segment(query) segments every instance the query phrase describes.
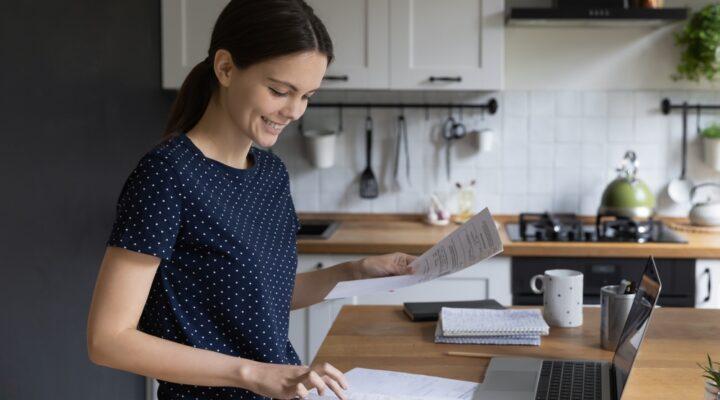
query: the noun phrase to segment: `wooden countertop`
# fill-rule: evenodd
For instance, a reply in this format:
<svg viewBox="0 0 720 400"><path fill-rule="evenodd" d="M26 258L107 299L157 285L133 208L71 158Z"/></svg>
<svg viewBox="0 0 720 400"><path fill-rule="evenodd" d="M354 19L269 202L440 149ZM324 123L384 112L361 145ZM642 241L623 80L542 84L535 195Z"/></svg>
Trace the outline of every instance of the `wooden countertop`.
<svg viewBox="0 0 720 400"><path fill-rule="evenodd" d="M383 254L397 251L412 254L421 254L458 227L455 223L443 227L431 226L423 223L420 215L404 214L300 214L301 220L330 219L341 221L341 225L330 238L325 240L305 239L298 240L298 253L317 254ZM688 244L634 243L559 243L511 242L504 228L504 223L517 221L517 216L507 215L495 215L504 247L503 256L589 257L618 257L645 258L651 255L657 258L720 258L720 234L695 233L679 232L688 240Z"/></svg>
<svg viewBox="0 0 720 400"><path fill-rule="evenodd" d="M584 326L577 328L551 328L549 336L543 337L541 346L503 346L434 344L435 322L410 322L399 306L344 306L325 339L313 363L328 362L345 372L356 367L390 370L479 382L483 380L488 359L451 356L444 355L448 351L465 351L507 355L568 359L611 360L613 353L600 348L599 327L599 308L585 307L584 312ZM704 381L701 370L695 363L706 363L706 352L718 359L720 354L720 310L680 308L659 308L654 311L647 334L632 370L622 400L665 399L703 399Z"/></svg>

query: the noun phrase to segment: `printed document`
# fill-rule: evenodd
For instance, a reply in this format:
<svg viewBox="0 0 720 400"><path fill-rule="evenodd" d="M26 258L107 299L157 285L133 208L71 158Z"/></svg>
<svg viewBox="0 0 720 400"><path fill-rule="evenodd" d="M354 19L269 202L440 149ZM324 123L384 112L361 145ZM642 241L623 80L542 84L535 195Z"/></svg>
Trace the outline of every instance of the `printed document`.
<svg viewBox="0 0 720 400"><path fill-rule="evenodd" d="M502 242L495 224L489 210L486 208L442 240L411 263L413 270L412 275L406 275L339 282L329 293L325 300L350 297L380 291L388 291L428 281L459 271L502 252Z"/></svg>
<svg viewBox="0 0 720 400"><path fill-rule="evenodd" d="M421 375L397 372L359 368L355 368L344 374L350 388L343 392L349 400L386 400L393 399L410 400L429 399L444 400L457 399L470 400L480 384L472 382ZM324 400L337 400L335 394L329 389L320 397L314 388L310 393L309 399Z"/></svg>

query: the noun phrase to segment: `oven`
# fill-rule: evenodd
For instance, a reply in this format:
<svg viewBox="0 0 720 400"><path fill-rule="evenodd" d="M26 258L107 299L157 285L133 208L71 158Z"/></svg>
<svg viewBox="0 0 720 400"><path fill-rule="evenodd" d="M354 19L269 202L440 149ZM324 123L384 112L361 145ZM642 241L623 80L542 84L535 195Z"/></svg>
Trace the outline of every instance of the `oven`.
<svg viewBox="0 0 720 400"><path fill-rule="evenodd" d="M542 295L534 294L530 288L530 281L533 276L540 274L549 269L570 269L582 272L584 276L584 304L599 304L600 287L607 285L618 284L623 278L636 282L641 276L646 260L639 258L594 258L584 257L576 258L554 257L513 257L511 264L512 299L513 305L542 305ZM711 286L700 288L708 291L707 296L703 293L701 297L696 296L696 278L704 274L696 274L696 259L679 259L665 258L656 260L662 284L662 290L658 304L662 306L683 307L696 307L696 298L712 296ZM706 281L710 282L709 271Z"/></svg>

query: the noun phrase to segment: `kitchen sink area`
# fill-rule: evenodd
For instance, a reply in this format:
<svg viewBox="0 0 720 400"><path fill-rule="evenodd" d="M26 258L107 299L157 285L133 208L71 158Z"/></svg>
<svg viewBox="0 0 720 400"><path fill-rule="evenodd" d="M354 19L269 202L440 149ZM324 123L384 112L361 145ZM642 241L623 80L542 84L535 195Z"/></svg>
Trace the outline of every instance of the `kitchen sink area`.
<svg viewBox="0 0 720 400"><path fill-rule="evenodd" d="M340 221L328 220L300 220L300 228L297 234L297 239L310 239L325 240L331 237L340 225Z"/></svg>

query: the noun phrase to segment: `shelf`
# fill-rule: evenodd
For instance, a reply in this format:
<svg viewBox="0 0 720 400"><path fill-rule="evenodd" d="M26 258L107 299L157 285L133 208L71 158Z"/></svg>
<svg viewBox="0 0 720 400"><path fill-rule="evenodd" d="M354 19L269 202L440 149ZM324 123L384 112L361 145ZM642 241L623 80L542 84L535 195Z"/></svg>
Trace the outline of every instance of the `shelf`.
<svg viewBox="0 0 720 400"><path fill-rule="evenodd" d="M645 9L639 8L624 9L620 8L512 8L507 16L506 24L512 26L548 27L657 27L684 20L688 17L688 8Z"/></svg>

